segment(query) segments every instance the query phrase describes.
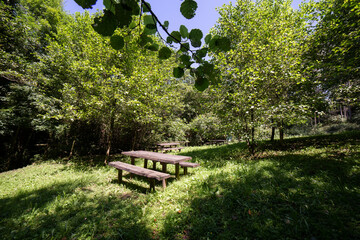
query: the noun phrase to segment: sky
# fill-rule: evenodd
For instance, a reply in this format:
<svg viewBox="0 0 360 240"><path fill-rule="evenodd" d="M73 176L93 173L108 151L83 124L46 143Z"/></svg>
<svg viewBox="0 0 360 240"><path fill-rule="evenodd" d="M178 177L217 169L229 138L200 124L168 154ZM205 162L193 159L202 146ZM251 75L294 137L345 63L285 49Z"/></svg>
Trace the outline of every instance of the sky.
<svg viewBox="0 0 360 240"><path fill-rule="evenodd" d="M198 7L196 14L194 18L189 20L183 17L180 12L180 6L182 2L181 0L147 0L148 3L150 3L152 9L155 13L161 22L168 21L170 22L169 31L179 30L180 25L184 25L190 30L196 28L202 30L204 36L208 33L211 28L215 25L219 15L216 8L231 2L235 3L236 0L231 1L229 0L196 0ZM81 12L86 11L76 4L74 0L64 0L64 10L70 13ZM87 9L91 13L95 13L98 9L102 10L104 7L101 0L97 0L96 6L95 4L92 9ZM302 0L294 0L292 4L293 8L297 9Z"/></svg>

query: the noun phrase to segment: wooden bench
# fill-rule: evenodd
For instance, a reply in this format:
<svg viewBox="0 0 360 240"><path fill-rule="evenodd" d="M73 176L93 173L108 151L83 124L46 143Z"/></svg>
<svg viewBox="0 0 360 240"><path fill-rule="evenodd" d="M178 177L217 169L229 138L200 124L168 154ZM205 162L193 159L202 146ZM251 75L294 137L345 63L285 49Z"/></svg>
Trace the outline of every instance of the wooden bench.
<svg viewBox="0 0 360 240"><path fill-rule="evenodd" d="M187 162L183 161L185 162L181 162L179 163L180 167L182 167L184 170L184 175L188 174L187 173L187 168L189 167L196 168L194 167L198 167L201 165L197 163Z"/></svg>
<svg viewBox="0 0 360 240"><path fill-rule="evenodd" d="M150 185L150 191L153 189L155 192L155 179L159 181L162 181L162 184L163 188L166 188L166 179L170 177L170 174L160 172L148 169L133 165L121 162L117 161L119 162L111 162L107 165L114 167L118 169L118 179L120 184L122 181L122 171L124 170L133 174L146 177L149 179Z"/></svg>

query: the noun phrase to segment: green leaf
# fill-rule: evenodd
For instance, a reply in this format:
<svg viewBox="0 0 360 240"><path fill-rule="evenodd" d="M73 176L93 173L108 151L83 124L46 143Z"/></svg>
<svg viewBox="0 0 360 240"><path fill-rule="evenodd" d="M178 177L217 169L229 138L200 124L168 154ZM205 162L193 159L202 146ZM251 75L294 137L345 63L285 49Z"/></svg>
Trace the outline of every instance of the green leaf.
<svg viewBox="0 0 360 240"><path fill-rule="evenodd" d="M103 3L106 9L111 11L111 12L115 14L115 5L113 1L111 0L104 0Z"/></svg>
<svg viewBox="0 0 360 240"><path fill-rule="evenodd" d="M194 17L196 13L196 10L198 6L196 2L192 0L186 0L181 4L180 11L185 18L190 19Z"/></svg>
<svg viewBox="0 0 360 240"><path fill-rule="evenodd" d="M166 59L170 58L170 57L172 53L172 51L167 47L163 47L159 50L158 55L159 59Z"/></svg>
<svg viewBox="0 0 360 240"><path fill-rule="evenodd" d="M181 41L181 36L180 32L176 31L172 31L174 32L171 32L171 34L175 39L172 40L178 43Z"/></svg>
<svg viewBox="0 0 360 240"><path fill-rule="evenodd" d="M146 26L149 25L154 25L156 24L152 15L147 15L143 16L144 25Z"/></svg>
<svg viewBox="0 0 360 240"><path fill-rule="evenodd" d="M173 76L176 78L180 78L184 75L184 71L183 68L177 67L175 68L173 68Z"/></svg>
<svg viewBox="0 0 360 240"><path fill-rule="evenodd" d="M189 68L192 63L190 60L191 60L191 57L188 55L184 54L179 57L181 64L182 64L187 68Z"/></svg>
<svg viewBox="0 0 360 240"><path fill-rule="evenodd" d="M213 51L220 50L225 52L230 50L231 48L231 43L229 39L225 37L214 36L210 41L209 44L210 49Z"/></svg>
<svg viewBox="0 0 360 240"><path fill-rule="evenodd" d="M100 16L94 18L94 22L92 25L93 29L100 34L104 36L111 36L114 32L117 27L117 23L113 13L112 12L108 10L104 10L104 15Z"/></svg>
<svg viewBox="0 0 360 240"><path fill-rule="evenodd" d="M139 44L142 48L143 47L148 43L152 43L153 41L153 39L145 34L142 34L139 39Z"/></svg>
<svg viewBox="0 0 360 240"><path fill-rule="evenodd" d="M146 12L150 12L151 6L149 3L144 1L142 4L143 4L143 11L145 13ZM147 5L144 4L145 2ZM148 7L149 5L149 9Z"/></svg>
<svg viewBox="0 0 360 240"><path fill-rule="evenodd" d="M92 9L92 6L95 5L97 0L75 0L76 3L84 9Z"/></svg>
<svg viewBox="0 0 360 240"><path fill-rule="evenodd" d="M209 44L210 41L212 36L211 34L207 34L205 38L205 43L208 44Z"/></svg>
<svg viewBox="0 0 360 240"><path fill-rule="evenodd" d="M180 28L180 33L183 39L184 38L185 39L189 37L189 33L187 28L185 27L187 26L181 25Z"/></svg>
<svg viewBox="0 0 360 240"><path fill-rule="evenodd" d="M197 41L191 40L191 45L194 47L200 47L201 45L201 41Z"/></svg>
<svg viewBox="0 0 360 240"><path fill-rule="evenodd" d="M200 47L201 45L201 40L203 36L203 34L201 30L199 29L192 29L189 34L189 38L191 42L191 45L194 47Z"/></svg>
<svg viewBox="0 0 360 240"><path fill-rule="evenodd" d="M153 43L153 44L145 46L145 48L151 51L158 51L159 47L159 45L155 43Z"/></svg>
<svg viewBox="0 0 360 240"><path fill-rule="evenodd" d="M165 21L163 24L163 26L167 29L169 26L169 21Z"/></svg>
<svg viewBox="0 0 360 240"><path fill-rule="evenodd" d="M189 39L191 40L198 41L202 39L203 35L202 31L199 29L192 29L189 34Z"/></svg>
<svg viewBox="0 0 360 240"><path fill-rule="evenodd" d="M131 8L129 12L129 8L123 8L125 7L121 4L115 4L115 17L118 22L118 26L121 28L125 26L129 26L132 20L132 15Z"/></svg>
<svg viewBox="0 0 360 240"><path fill-rule="evenodd" d="M122 36L118 35L114 35L112 36L111 36L110 40L110 44L113 49L118 50L122 49L124 46L124 38Z"/></svg>
<svg viewBox="0 0 360 240"><path fill-rule="evenodd" d="M209 80L206 78L202 77L198 77L195 81L195 88L200 91L203 91L208 88L209 84Z"/></svg>
<svg viewBox="0 0 360 240"><path fill-rule="evenodd" d="M166 40L166 41L168 44L172 44L173 42L173 38L169 36L168 36Z"/></svg>
<svg viewBox="0 0 360 240"><path fill-rule="evenodd" d="M208 50L208 48L203 48L201 49L196 51L196 56L201 59L206 57Z"/></svg>
<svg viewBox="0 0 360 240"><path fill-rule="evenodd" d="M180 49L181 52L187 52L190 48L190 47L189 43L182 43Z"/></svg>

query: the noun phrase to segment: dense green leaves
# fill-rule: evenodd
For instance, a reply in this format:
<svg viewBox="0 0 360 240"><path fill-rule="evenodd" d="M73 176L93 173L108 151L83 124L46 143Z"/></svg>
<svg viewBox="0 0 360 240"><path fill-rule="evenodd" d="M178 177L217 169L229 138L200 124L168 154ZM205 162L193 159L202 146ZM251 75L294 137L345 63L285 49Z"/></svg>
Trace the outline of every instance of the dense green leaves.
<svg viewBox="0 0 360 240"><path fill-rule="evenodd" d="M198 6L196 2L192 0L186 0L181 4L180 11L185 18L190 19L194 17L195 15L196 10Z"/></svg>

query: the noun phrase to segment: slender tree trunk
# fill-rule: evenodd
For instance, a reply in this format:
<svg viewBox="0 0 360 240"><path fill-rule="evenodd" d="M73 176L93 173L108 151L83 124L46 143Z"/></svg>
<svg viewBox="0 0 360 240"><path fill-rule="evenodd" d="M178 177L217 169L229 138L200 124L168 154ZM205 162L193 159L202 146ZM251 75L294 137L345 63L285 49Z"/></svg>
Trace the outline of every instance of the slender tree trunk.
<svg viewBox="0 0 360 240"><path fill-rule="evenodd" d="M280 143L283 143L284 137L284 130L283 121L282 119L280 125L279 129Z"/></svg>
<svg viewBox="0 0 360 240"><path fill-rule="evenodd" d="M75 144L76 140L74 138L72 145L68 158L69 161L71 158L72 158Z"/></svg>
<svg viewBox="0 0 360 240"><path fill-rule="evenodd" d="M110 119L110 123L108 136L107 147L106 155L104 163L107 165L110 156L111 146L113 135L114 128L115 114L115 102L113 105L113 109L111 110Z"/></svg>
<svg viewBox="0 0 360 240"><path fill-rule="evenodd" d="M275 137L275 130L276 128L274 126L274 120L272 119L271 121L272 125L271 140L272 141L274 141Z"/></svg>

